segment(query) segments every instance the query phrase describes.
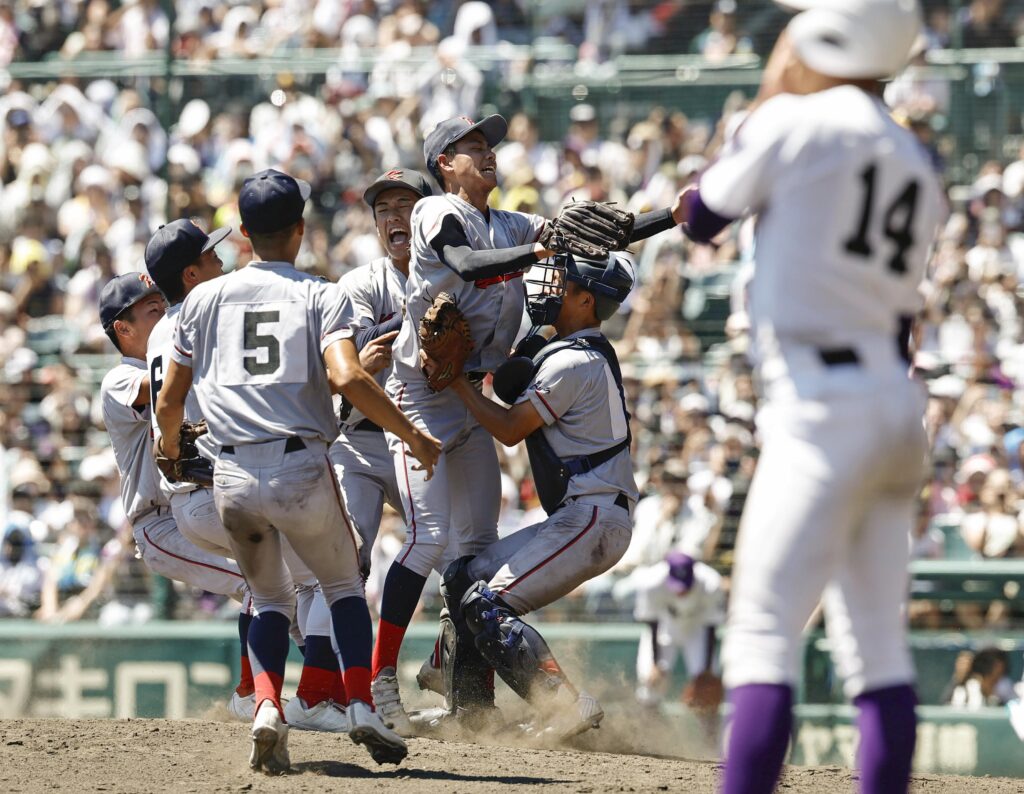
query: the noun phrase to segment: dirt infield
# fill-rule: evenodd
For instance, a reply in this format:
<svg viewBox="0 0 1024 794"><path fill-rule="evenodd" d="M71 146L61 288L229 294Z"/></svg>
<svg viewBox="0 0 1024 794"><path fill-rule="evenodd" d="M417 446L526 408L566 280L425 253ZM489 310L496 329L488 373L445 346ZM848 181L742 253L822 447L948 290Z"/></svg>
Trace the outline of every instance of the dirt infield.
<svg viewBox="0 0 1024 794"><path fill-rule="evenodd" d="M147 792L331 792L372 791L376 794L391 792L492 792L533 789L590 794L597 792L713 792L719 771L716 763L575 750L511 749L428 739L411 740L409 757L400 767L377 767L363 749L352 744L347 737L291 731L290 742L293 773L276 779L252 773L247 766L248 746L246 725L212 721L28 719L0 721L0 791L28 793L60 791ZM851 772L834 768L790 768L779 790L785 794L822 794L854 791ZM940 794L971 792L1020 792L1022 780L925 776L916 779L913 791Z"/></svg>

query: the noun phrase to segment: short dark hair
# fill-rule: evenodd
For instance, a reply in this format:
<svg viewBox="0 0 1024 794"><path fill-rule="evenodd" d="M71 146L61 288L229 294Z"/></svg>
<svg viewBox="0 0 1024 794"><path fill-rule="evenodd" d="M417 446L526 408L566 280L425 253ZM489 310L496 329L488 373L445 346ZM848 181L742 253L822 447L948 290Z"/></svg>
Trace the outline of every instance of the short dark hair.
<svg viewBox="0 0 1024 794"><path fill-rule="evenodd" d="M255 251L264 247L273 247L279 245L293 234L295 229L302 222L302 218L297 221L283 228L269 233L249 233L249 238Z"/></svg>
<svg viewBox="0 0 1024 794"><path fill-rule="evenodd" d="M161 291L170 305L176 304L184 300L185 295L183 279L184 267L181 271L161 278L155 278L154 282Z"/></svg>

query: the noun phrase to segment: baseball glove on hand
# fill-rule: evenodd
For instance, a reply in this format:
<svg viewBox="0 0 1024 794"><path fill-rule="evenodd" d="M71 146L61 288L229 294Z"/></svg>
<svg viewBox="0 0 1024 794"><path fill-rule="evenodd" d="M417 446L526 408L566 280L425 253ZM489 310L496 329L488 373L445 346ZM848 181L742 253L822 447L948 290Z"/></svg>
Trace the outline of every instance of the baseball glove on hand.
<svg viewBox="0 0 1024 794"><path fill-rule="evenodd" d="M204 420L196 423L183 422L179 432L179 456L174 460L163 455L162 445L158 443L155 449L155 459L158 467L170 483L187 482L210 488L213 483L213 471L211 462L200 455L196 442L197 438L207 433L207 424Z"/></svg>
<svg viewBox="0 0 1024 794"><path fill-rule="evenodd" d="M724 699L724 689L722 681L718 676L710 672L703 672L688 681L683 691L682 702L690 708L700 711L714 711L720 706Z"/></svg>
<svg viewBox="0 0 1024 794"><path fill-rule="evenodd" d="M418 333L420 345L420 365L431 389L436 392L442 391L462 373L465 362L474 347L468 322L449 293L442 292L435 299L420 322Z"/></svg>
<svg viewBox="0 0 1024 794"><path fill-rule="evenodd" d="M615 208L612 204L592 201L581 201L568 204L554 220L549 222L540 235L539 241L545 248L558 252L566 252L586 258L601 259L607 256L610 251L621 250L627 246L631 237L635 218L633 214Z"/></svg>

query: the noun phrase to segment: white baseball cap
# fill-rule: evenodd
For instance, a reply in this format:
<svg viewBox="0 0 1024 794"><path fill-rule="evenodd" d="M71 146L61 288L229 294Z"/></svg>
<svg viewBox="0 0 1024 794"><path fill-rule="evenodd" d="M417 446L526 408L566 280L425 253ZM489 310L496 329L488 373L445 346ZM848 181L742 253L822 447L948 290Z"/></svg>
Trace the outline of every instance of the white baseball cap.
<svg viewBox="0 0 1024 794"><path fill-rule="evenodd" d="M909 60L914 43L922 29L922 16L918 0L775 0L779 5L799 12L788 25L787 32L799 57L807 66L825 75L848 79L864 79L889 77L902 70Z"/></svg>

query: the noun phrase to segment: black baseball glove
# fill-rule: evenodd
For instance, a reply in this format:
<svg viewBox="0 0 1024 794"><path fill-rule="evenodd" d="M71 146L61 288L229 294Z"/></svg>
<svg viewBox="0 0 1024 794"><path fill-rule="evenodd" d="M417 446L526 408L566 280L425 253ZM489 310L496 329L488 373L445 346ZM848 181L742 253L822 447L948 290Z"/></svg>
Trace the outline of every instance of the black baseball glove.
<svg viewBox="0 0 1024 794"><path fill-rule="evenodd" d="M154 456L158 467L170 483L188 482L205 487L211 487L213 483L213 467L209 460L200 455L196 442L199 437L207 433L207 425L205 420L195 423L183 422L179 434L179 455L175 460L163 455L162 445L158 442L154 450Z"/></svg>
<svg viewBox="0 0 1024 794"><path fill-rule="evenodd" d="M612 251L625 249L630 240L635 219L633 214L616 208L610 203L590 201L579 201L568 204L555 219L547 224L539 238L539 242L547 249L558 252L566 252L589 259L603 259Z"/></svg>

